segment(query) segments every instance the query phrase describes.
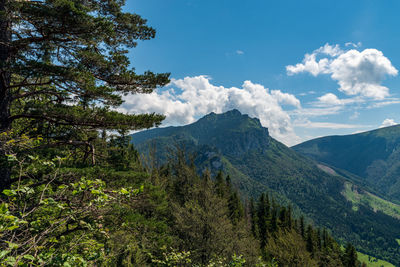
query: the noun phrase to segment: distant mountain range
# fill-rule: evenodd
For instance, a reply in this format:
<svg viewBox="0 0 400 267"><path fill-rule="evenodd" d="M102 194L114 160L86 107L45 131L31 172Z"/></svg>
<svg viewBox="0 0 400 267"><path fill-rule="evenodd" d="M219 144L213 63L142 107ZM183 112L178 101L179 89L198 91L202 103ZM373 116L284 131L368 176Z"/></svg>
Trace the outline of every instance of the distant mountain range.
<svg viewBox="0 0 400 267"><path fill-rule="evenodd" d="M210 113L193 124L177 127L157 128L133 134L132 141L142 154L152 155L161 165L167 161L172 149L183 146L186 152L194 155L194 161L200 172L208 168L214 175L220 170L230 175L232 182L242 193L246 197L256 197L263 192L268 192L285 204L291 203L297 215L304 214L318 226L329 228L339 240L352 242L360 251L379 257L400 266L400 206L389 201L377 191L363 177L362 166L351 169L352 163L346 164L344 159L338 159L343 164L336 169L333 155L329 157L330 161L319 160L316 156L310 159L295 151L308 151L305 143L291 149L269 136L268 130L262 126L259 120L242 114L236 109L222 114ZM326 155L326 150L322 150L317 146L322 155ZM362 157L356 165L361 165ZM362 152L362 144L358 149ZM306 152L306 156L314 154ZM382 151L375 148L371 150Z"/></svg>

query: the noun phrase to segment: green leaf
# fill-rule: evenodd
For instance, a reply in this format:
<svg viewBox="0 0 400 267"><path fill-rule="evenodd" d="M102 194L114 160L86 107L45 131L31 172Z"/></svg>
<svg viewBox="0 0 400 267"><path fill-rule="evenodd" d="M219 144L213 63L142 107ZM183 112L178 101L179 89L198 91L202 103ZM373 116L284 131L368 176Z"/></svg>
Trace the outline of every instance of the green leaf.
<svg viewBox="0 0 400 267"><path fill-rule="evenodd" d="M12 231L20 227L18 225L14 225L6 228L8 229L6 230Z"/></svg>
<svg viewBox="0 0 400 267"><path fill-rule="evenodd" d="M33 261L35 260L35 257L31 255L24 255L23 258Z"/></svg>
<svg viewBox="0 0 400 267"><path fill-rule="evenodd" d="M19 245L15 243L5 241L8 243L9 247L11 250L16 249L20 246Z"/></svg>
<svg viewBox="0 0 400 267"><path fill-rule="evenodd" d="M10 256L6 258L6 263L7 261L8 265L15 266L16 262L16 258L11 256Z"/></svg>
<svg viewBox="0 0 400 267"><path fill-rule="evenodd" d="M10 250L3 250L1 251L0 252L0 259L1 259L9 253L10 253Z"/></svg>
<svg viewBox="0 0 400 267"><path fill-rule="evenodd" d="M3 194L10 197L11 196L15 196L17 194L15 190L5 189L4 191L3 189Z"/></svg>
<svg viewBox="0 0 400 267"><path fill-rule="evenodd" d="M8 205L6 203L2 203L1 205L0 203L0 214L6 214L8 211Z"/></svg>

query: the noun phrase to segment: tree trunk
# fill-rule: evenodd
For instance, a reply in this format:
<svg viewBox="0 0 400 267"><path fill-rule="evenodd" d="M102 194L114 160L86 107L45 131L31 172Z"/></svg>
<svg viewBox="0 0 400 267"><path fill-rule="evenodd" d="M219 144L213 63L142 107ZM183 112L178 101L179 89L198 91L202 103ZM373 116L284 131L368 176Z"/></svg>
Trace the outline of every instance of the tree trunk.
<svg viewBox="0 0 400 267"><path fill-rule="evenodd" d="M9 0L0 0L0 14L3 14L0 18L0 133L5 132L10 129L10 96L9 87L11 78L11 74L7 65L10 61L11 28L11 23L7 12L6 3ZM10 187L10 169L8 165L7 160L4 149L3 144L0 144L0 192L6 188Z"/></svg>

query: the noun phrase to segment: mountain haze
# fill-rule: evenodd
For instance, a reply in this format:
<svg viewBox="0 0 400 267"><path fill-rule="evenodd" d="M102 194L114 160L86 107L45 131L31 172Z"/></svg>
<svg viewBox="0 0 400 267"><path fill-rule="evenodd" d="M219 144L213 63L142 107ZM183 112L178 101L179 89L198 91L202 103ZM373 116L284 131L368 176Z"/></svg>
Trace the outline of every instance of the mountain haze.
<svg viewBox="0 0 400 267"><path fill-rule="evenodd" d="M242 114L235 109L222 114L212 113L187 126L161 128L144 131L132 135L132 141L141 152L148 153L155 147L155 156L161 164L167 161L168 152L176 146L183 146L186 151L195 155L195 163L199 170L209 169L214 175L220 170L230 175L233 183L245 196L256 197L263 192L269 192L275 196L282 202L292 204L297 214L304 214L317 225L329 228L339 240L353 242L360 251L371 255L378 256L395 264L400 264L400 247L396 240L400 235L400 221L396 215L400 215L400 209L392 211L392 203L382 199L377 200L375 194L368 192L367 188L361 183L356 183L357 179L350 179L345 172L338 173L324 165L318 165L314 162L274 139L268 134L268 130L262 126L259 120ZM378 203L373 207L366 203L350 197L358 192L363 192Z"/></svg>

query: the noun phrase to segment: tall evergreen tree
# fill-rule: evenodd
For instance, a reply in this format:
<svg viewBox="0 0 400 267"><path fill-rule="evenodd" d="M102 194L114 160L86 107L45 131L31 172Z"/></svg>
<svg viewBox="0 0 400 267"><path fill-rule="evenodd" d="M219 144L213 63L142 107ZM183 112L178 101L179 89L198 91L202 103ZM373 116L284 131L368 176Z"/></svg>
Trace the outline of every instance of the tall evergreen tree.
<svg viewBox="0 0 400 267"><path fill-rule="evenodd" d="M25 121L24 133L46 137L58 144L87 146L90 141L85 132L101 129L138 129L151 127L159 124L164 117L156 114L127 115L111 110L122 103L122 96L129 93L150 93L158 86L164 86L168 81L169 74L155 74L149 71L142 74L136 74L127 57L127 49L135 47L138 40L147 40L155 37L155 30L146 25L146 20L135 14L126 13L121 10L126 0L103 1L99 0L84 1L78 0L54 0L30 1L0 0L0 133L10 130L16 121ZM5 162L4 150L0 146L0 189L8 186L10 182L10 174Z"/></svg>
<svg viewBox="0 0 400 267"><path fill-rule="evenodd" d="M252 197L250 200L249 209L250 215L251 231L253 235L253 237L257 237L258 236L257 229L257 224L258 220L257 217L256 208L254 203L254 199Z"/></svg>
<svg viewBox="0 0 400 267"><path fill-rule="evenodd" d="M303 238L305 238L305 229L304 218L302 215L300 218L300 233Z"/></svg>
<svg viewBox="0 0 400 267"><path fill-rule="evenodd" d="M349 243L346 245L343 262L345 267L354 267L359 266L359 264L357 258L357 253L355 247L351 244Z"/></svg>
<svg viewBox="0 0 400 267"><path fill-rule="evenodd" d="M229 216L233 224L235 225L243 218L244 214L243 206L237 192L235 191L233 192L232 192L228 200Z"/></svg>
<svg viewBox="0 0 400 267"><path fill-rule="evenodd" d="M223 197L225 193L226 189L226 185L224 180L222 171L219 171L215 178L215 185L217 194L221 197Z"/></svg>
<svg viewBox="0 0 400 267"><path fill-rule="evenodd" d="M308 225L307 230L306 246L308 251L312 254L310 255L314 255L315 248L314 244L313 235L314 235L313 230L311 225Z"/></svg>
<svg viewBox="0 0 400 267"><path fill-rule="evenodd" d="M257 210L258 226L260 242L261 242L261 247L264 248L267 242L267 238L268 234L267 230L267 223L266 208L267 210L266 203L266 197L264 193L262 193L259 199Z"/></svg>

